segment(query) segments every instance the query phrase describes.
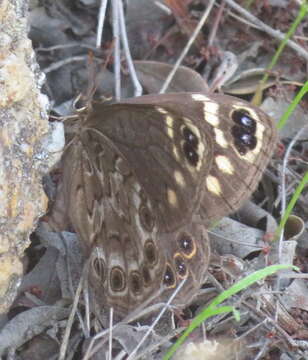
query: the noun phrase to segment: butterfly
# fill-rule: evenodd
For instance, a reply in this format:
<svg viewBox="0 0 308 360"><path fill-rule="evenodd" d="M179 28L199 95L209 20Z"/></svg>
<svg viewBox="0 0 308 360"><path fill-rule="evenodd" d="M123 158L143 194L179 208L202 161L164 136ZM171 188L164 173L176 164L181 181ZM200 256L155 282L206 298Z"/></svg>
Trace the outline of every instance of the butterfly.
<svg viewBox="0 0 308 360"><path fill-rule="evenodd" d="M210 249L207 228L210 223L238 209L255 189L275 147L277 134L274 123L267 114L247 102L224 95L210 95L199 93L171 93L162 95L147 95L122 101L113 104L93 103L90 109L82 115L82 127L68 146L62 158L62 179L55 206L66 214L71 225L80 238L84 254L89 260L89 280L95 302L101 306L112 307L121 318L145 303L164 302L168 299L182 280L187 279L172 303L180 307L187 305L197 293L206 276L209 263Z"/></svg>

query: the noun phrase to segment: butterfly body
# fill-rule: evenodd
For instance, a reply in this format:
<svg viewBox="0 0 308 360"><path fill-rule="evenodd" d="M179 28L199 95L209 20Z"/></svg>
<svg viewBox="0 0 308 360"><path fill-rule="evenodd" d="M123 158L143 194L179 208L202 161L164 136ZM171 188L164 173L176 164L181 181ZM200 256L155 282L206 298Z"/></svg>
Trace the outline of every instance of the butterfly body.
<svg viewBox="0 0 308 360"><path fill-rule="evenodd" d="M271 119L260 110L244 102L225 96L194 93L178 93L180 94L150 95L123 101L112 105L94 104L82 127L63 156L63 176L61 195L70 223L81 239L86 256L92 256L89 275L96 302L112 307L122 316L154 297L156 301L166 301L180 281L187 278L183 287L175 299L175 304L184 305L192 299L205 277L209 261L209 242L206 231L208 223L237 209L255 188L276 142L276 133Z"/></svg>

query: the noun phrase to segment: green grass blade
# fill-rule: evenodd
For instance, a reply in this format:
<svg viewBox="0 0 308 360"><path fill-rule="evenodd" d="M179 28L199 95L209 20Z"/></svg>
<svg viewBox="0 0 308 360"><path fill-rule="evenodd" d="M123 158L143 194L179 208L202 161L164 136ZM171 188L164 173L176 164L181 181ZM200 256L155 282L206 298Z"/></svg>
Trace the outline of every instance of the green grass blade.
<svg viewBox="0 0 308 360"><path fill-rule="evenodd" d="M277 127L279 130L284 127L287 120L293 112L298 104L302 98L308 91L308 80L303 86L299 92L297 94L290 105L289 105L287 109L283 115L280 119L278 124Z"/></svg>
<svg viewBox="0 0 308 360"><path fill-rule="evenodd" d="M248 287L254 283L280 270L290 268L290 265L284 265L278 264L280 265L275 265L269 266L263 269L261 269L247 276L239 281L228 289L223 292L213 299L208 308L214 308L225 300L231 297L231 296ZM297 269L296 266L292 268Z"/></svg>
<svg viewBox="0 0 308 360"><path fill-rule="evenodd" d="M162 360L169 360L174 353L175 353L185 340L190 333L197 327L201 324L201 322L211 317L217 315L224 313L232 312L234 307L230 306L222 306L222 307L214 309L208 310L204 318L200 323L196 323L198 316L194 319L181 336L165 355Z"/></svg>
<svg viewBox="0 0 308 360"><path fill-rule="evenodd" d="M233 295L242 290L246 288L252 284L278 271L283 269L292 268L298 270L298 268L294 266L288 265L273 265L257 271L247 276L213 299L209 306L194 318L189 326L177 341L170 349L167 353L163 358L163 360L169 360L174 353L185 340L189 334L203 322L210 317L221 313L230 312L236 310L231 306L224 306L217 308L216 306ZM234 317L238 318L238 312Z"/></svg>
<svg viewBox="0 0 308 360"><path fill-rule="evenodd" d="M286 223L297 201L303 190L308 183L308 173L307 171L297 187L291 199L288 204L286 209L282 217L279 225L276 231L276 238L277 240ZM277 126L279 130L284 127L286 122L293 112L303 97L308 91L308 80L300 90L295 97L279 121Z"/></svg>
<svg viewBox="0 0 308 360"><path fill-rule="evenodd" d="M285 212L276 231L276 237L278 238L288 219L298 199L306 185L308 185L308 171L307 171L297 187L291 199L288 204Z"/></svg>
<svg viewBox="0 0 308 360"><path fill-rule="evenodd" d="M263 86L267 81L269 76L269 73L273 68L276 64L283 50L287 43L287 42L292 36L296 30L296 29L300 23L306 15L308 11L308 7L307 0L305 0L301 5L299 12L296 18L290 27L284 38L281 42L269 65L267 67L268 74L267 72L260 81L257 89L252 101L253 104L258 105L260 102Z"/></svg>

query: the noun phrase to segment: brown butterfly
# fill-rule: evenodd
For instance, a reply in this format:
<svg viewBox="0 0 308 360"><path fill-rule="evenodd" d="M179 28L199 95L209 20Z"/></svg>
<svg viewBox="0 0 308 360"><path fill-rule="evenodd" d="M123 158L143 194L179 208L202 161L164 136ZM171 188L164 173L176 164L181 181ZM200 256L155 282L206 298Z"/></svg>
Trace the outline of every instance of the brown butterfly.
<svg viewBox="0 0 308 360"><path fill-rule="evenodd" d="M179 306L187 305L196 293L205 278L209 260L209 243L206 227L210 222L238 209L254 190L270 158L276 143L277 134L272 120L261 110L241 100L223 95L209 95L197 93L177 93L161 95L148 95L109 105L98 103L86 115L81 129L63 155L63 178L55 208L63 205L72 226L79 236L86 256L91 257L89 277L95 300L101 306L113 307L116 313L123 316L154 297L156 301L166 301L183 278L187 280L172 303Z"/></svg>

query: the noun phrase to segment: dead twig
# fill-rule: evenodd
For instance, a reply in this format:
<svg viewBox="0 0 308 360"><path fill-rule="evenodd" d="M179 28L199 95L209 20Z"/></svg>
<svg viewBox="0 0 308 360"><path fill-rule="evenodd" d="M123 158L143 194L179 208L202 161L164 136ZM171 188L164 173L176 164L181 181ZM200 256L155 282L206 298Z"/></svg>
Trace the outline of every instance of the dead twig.
<svg viewBox="0 0 308 360"><path fill-rule="evenodd" d="M167 77L159 93L165 93L166 90L170 84L174 76L174 75L188 52L191 46L194 42L197 36L204 24L208 16L214 5L215 1L216 0L211 0L211 1L208 6L200 20L196 28L179 57L174 66L172 70Z"/></svg>
<svg viewBox="0 0 308 360"><path fill-rule="evenodd" d="M76 62L84 62L87 60L87 56L73 56L54 63L48 67L44 68L43 71L46 74L50 72L54 71L65 65Z"/></svg>

